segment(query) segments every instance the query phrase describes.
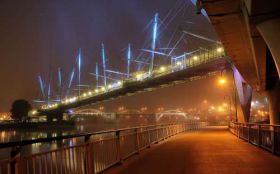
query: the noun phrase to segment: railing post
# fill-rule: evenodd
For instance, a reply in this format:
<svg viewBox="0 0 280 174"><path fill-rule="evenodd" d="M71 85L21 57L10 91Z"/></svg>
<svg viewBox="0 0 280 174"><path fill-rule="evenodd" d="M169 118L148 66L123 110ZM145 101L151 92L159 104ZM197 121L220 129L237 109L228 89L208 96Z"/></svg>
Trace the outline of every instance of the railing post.
<svg viewBox="0 0 280 174"><path fill-rule="evenodd" d="M236 132L238 139L239 137L239 125L240 124L236 123Z"/></svg>
<svg viewBox="0 0 280 174"><path fill-rule="evenodd" d="M248 136L247 134L248 138L248 142L250 143L250 127L251 127L249 123L248 126Z"/></svg>
<svg viewBox="0 0 280 174"><path fill-rule="evenodd" d="M150 130L146 131L148 132L148 139L149 141L148 148L152 147L151 146L151 139Z"/></svg>
<svg viewBox="0 0 280 174"><path fill-rule="evenodd" d="M13 147L12 148L12 149L10 153L11 160L10 163L10 169L9 169L11 174L18 174L19 172L19 165L18 167L19 163L18 165L19 161L18 160L20 156L20 146L15 146Z"/></svg>
<svg viewBox="0 0 280 174"><path fill-rule="evenodd" d="M121 164L123 163L123 161L121 153L121 142L120 135L120 131L118 131L120 130L116 131L116 140L117 154L117 159L119 160L118 163Z"/></svg>
<svg viewBox="0 0 280 174"><path fill-rule="evenodd" d="M135 129L136 135L136 146L137 154L141 153L140 152L140 148L139 137L139 129L137 128Z"/></svg>
<svg viewBox="0 0 280 174"><path fill-rule="evenodd" d="M261 125L258 125L258 145L260 148L261 144Z"/></svg>
<svg viewBox="0 0 280 174"><path fill-rule="evenodd" d="M86 159L85 164L86 165L85 168L86 172L87 170L87 174L95 174L95 169L94 160L92 148L94 147L90 144L90 135L88 135L84 137L85 147L85 153L86 151L85 156L86 154L85 159L86 157L85 161Z"/></svg>
<svg viewBox="0 0 280 174"><path fill-rule="evenodd" d="M271 141L272 145L272 153L275 154L275 128L276 127L272 126L272 132L271 139L272 143Z"/></svg>

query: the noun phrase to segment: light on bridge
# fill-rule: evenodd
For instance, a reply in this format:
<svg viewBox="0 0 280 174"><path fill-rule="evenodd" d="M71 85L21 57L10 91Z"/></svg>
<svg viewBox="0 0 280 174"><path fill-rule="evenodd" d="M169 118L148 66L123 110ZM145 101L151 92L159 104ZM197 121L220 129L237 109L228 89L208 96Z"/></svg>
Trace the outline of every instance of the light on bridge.
<svg viewBox="0 0 280 174"><path fill-rule="evenodd" d="M167 69L163 66L161 66L160 69L161 72L163 72Z"/></svg>
<svg viewBox="0 0 280 174"><path fill-rule="evenodd" d="M178 66L182 65L182 62L178 61L179 62L176 62L177 67Z"/></svg>
<svg viewBox="0 0 280 174"><path fill-rule="evenodd" d="M219 47L218 49L217 47L217 52L220 53L223 51L223 48Z"/></svg>
<svg viewBox="0 0 280 174"><path fill-rule="evenodd" d="M122 84L121 80L120 82L119 80L117 83L118 86L121 86Z"/></svg>
<svg viewBox="0 0 280 174"><path fill-rule="evenodd" d="M106 90L105 87L102 87L101 90L104 91Z"/></svg>
<svg viewBox="0 0 280 174"><path fill-rule="evenodd" d="M194 56L193 59L196 60L199 58L196 56Z"/></svg>

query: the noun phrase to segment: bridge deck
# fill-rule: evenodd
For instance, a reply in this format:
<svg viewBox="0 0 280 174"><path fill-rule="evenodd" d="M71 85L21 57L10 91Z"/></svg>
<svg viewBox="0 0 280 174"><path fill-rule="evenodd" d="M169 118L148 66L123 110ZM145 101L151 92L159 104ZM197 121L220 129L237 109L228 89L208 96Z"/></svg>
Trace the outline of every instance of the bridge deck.
<svg viewBox="0 0 280 174"><path fill-rule="evenodd" d="M112 168L105 172L109 174L113 173L130 174L154 174L158 173L175 174L185 173L198 174L254 174L280 174L280 157L275 156L265 151L247 143L235 137L225 128L219 127L214 128L209 128L200 132L187 133L176 136L168 141L152 147L152 148L141 153L125 161L124 164Z"/></svg>

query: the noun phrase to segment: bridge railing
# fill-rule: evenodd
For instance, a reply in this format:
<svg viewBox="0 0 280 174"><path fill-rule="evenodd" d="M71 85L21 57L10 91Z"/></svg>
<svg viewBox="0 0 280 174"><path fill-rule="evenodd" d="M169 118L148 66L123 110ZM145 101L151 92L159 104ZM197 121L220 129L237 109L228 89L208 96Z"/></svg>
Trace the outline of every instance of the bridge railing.
<svg viewBox="0 0 280 174"><path fill-rule="evenodd" d="M95 173L99 173L112 166L118 163L122 163L124 159L129 157L152 145L184 131L190 131L195 130L206 124L204 123L196 122L192 121L192 122L177 124L169 124L148 126L114 130L84 134L72 135L57 137L20 141L22 142L12 142L4 144L0 144L1 149L2 148L12 147L11 158L0 161L0 173L17 174L45 174L50 173L54 174L63 173L73 173L77 174L82 173L90 174ZM77 140L78 138L84 140L73 145L43 152L27 155L20 155L20 150L23 146L32 145L39 143L54 143L59 141L72 140Z"/></svg>
<svg viewBox="0 0 280 174"><path fill-rule="evenodd" d="M238 137L244 140L257 146L267 150L275 154L280 155L280 125L259 124L255 124L235 123L230 123L229 130Z"/></svg>

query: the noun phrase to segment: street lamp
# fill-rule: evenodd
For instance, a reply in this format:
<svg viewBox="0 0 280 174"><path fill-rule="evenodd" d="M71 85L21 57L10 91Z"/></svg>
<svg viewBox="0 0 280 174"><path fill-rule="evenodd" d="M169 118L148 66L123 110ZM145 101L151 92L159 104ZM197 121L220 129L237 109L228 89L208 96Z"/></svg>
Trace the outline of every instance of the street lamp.
<svg viewBox="0 0 280 174"><path fill-rule="evenodd" d="M234 68L232 64L230 68L227 68L230 69L232 73L232 87L233 91L232 95L230 94L231 95L226 95L225 94L224 99L228 96L229 100L230 110L231 117L232 119L231 104L231 98L230 96L234 95L234 99L235 113L235 117L234 121L237 121L237 97L236 90L235 79L234 72L233 68ZM221 75L218 81L219 84L223 86L224 85L228 82L227 81L225 77L223 77L223 71L227 69L224 69L221 71Z"/></svg>

